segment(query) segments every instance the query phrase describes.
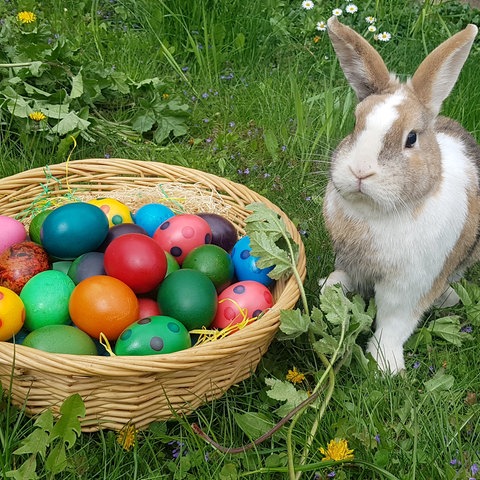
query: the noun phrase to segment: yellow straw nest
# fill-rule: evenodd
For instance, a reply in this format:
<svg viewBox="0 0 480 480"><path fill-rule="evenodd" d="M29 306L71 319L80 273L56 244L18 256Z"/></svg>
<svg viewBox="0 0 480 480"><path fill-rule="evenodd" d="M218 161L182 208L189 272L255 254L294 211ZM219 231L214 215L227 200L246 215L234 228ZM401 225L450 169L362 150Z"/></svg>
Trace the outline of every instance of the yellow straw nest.
<svg viewBox="0 0 480 480"><path fill-rule="evenodd" d="M0 342L0 377L4 390L11 393L13 403L26 409L28 414L35 415L50 407L56 414L64 400L74 393L80 394L86 406L86 416L80 420L84 432L106 429L119 430L129 424L141 430L154 421L188 414L205 403L222 396L229 387L252 375L279 328L280 311L294 307L301 293L294 276L277 281L273 289L275 306L250 325L229 336L175 353L137 357L101 356L54 354L6 342ZM27 225L31 218L41 210L76 200L86 201L100 197L114 198L126 204L133 212L143 204L154 202L163 203L174 210L190 213L211 212L223 215L233 223L240 236L244 234L245 219L250 213L246 207L253 202L262 202L280 215L293 239L301 247L297 267L303 280L306 272L304 247L295 226L281 210L267 199L242 185L217 176L189 168L148 161L120 159L85 159L29 170L0 180L0 214L19 218Z"/></svg>

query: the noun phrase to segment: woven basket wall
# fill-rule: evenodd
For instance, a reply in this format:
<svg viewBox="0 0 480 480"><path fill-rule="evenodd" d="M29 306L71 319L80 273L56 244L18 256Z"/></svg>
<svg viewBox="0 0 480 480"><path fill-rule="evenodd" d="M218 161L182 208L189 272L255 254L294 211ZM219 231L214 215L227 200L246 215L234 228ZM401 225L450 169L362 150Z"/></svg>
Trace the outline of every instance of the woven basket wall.
<svg viewBox="0 0 480 480"><path fill-rule="evenodd" d="M140 357L113 357L52 354L6 342L0 342L0 377L4 390L10 391L14 404L25 407L28 414L37 414L50 407L56 413L66 397L79 392L85 403L87 414L82 420L82 431L94 431L105 428L117 430L130 423L141 429L156 420L172 418L173 414L188 414L204 403L223 395L228 388L251 375L269 346L279 326L280 310L292 308L299 298L299 290L295 278L291 277L276 282L273 293L276 302L273 308L256 322L228 337L175 353ZM119 159L86 159L50 166L47 170L38 168L0 179L0 214L12 216L25 215L25 224L29 222L28 213L47 202L74 198L84 200L101 196L115 198L127 204L133 211L142 204L151 202L172 203L174 207L182 206L189 213L208 211L220 213L234 223L240 235L244 233L244 219L249 213L245 207L252 202L263 202L281 215L293 239L301 247L297 268L303 280L306 270L303 245L295 226L281 210L265 198L239 184L196 170L154 162Z"/></svg>

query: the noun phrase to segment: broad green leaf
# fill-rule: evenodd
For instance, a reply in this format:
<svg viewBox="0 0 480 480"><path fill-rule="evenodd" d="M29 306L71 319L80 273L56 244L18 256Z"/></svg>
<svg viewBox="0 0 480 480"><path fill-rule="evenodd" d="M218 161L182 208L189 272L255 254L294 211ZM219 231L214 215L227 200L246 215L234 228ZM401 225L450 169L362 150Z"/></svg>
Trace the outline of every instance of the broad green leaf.
<svg viewBox="0 0 480 480"><path fill-rule="evenodd" d="M136 131L142 133L147 132L151 130L156 121L155 115L151 112L147 112L143 114L136 117L132 124L132 128Z"/></svg>
<svg viewBox="0 0 480 480"><path fill-rule="evenodd" d="M452 375L446 374L442 368L436 373L432 379L425 382L424 385L427 392L436 392L449 390L454 386L455 379Z"/></svg>
<svg viewBox="0 0 480 480"><path fill-rule="evenodd" d="M45 97L49 97L52 95L48 92L40 89L34 86L29 84L25 81L24 84L25 92L31 95L37 94Z"/></svg>
<svg viewBox="0 0 480 480"><path fill-rule="evenodd" d="M70 94L70 98L73 99L81 97L84 91L83 86L83 77L80 70L80 72L72 78L72 86Z"/></svg>
<svg viewBox="0 0 480 480"><path fill-rule="evenodd" d="M308 393L304 390L297 390L293 384L287 381L270 378L266 378L265 381L266 385L271 389L266 391L267 395L271 398L285 403L276 410L277 414L282 417L289 413L294 408L308 398Z"/></svg>
<svg viewBox="0 0 480 480"><path fill-rule="evenodd" d="M238 476L237 469L236 465L233 463L225 463L219 473L219 479L222 480L237 480Z"/></svg>
<svg viewBox="0 0 480 480"><path fill-rule="evenodd" d="M179 117L171 116L167 116L161 118L158 122L158 127L154 134L154 141L159 144L168 138L171 133L176 137L184 135L187 133L187 129L185 125L185 119Z"/></svg>
<svg viewBox="0 0 480 480"><path fill-rule="evenodd" d="M73 394L64 401L60 409L61 416L54 426L50 435L50 444L55 438L60 438L64 442L68 444L67 449L74 445L77 437L81 432L81 425L79 421L79 417L84 417L86 412L84 402L79 394Z"/></svg>
<svg viewBox="0 0 480 480"><path fill-rule="evenodd" d="M240 50L244 48L246 38L244 34L240 32L241 33L238 33L234 40L234 44L236 48Z"/></svg>
<svg viewBox="0 0 480 480"><path fill-rule="evenodd" d="M274 422L267 416L265 414L253 412L248 412L243 414L234 414L234 418L237 424L248 437L252 439L256 439L270 430L274 426Z"/></svg>
<svg viewBox="0 0 480 480"><path fill-rule="evenodd" d="M58 442L50 451L45 463L46 469L52 473L57 474L66 469L67 463L65 445L66 444L62 442Z"/></svg>
<svg viewBox="0 0 480 480"><path fill-rule="evenodd" d="M41 72L40 71L40 67L42 66L43 62L39 61L33 61L29 67L30 72L35 76L40 76Z"/></svg>
<svg viewBox="0 0 480 480"><path fill-rule="evenodd" d="M48 118L57 119L61 119L68 115L69 109L69 104L52 104L44 102L36 102L35 107L39 106L38 110L45 114Z"/></svg>
<svg viewBox="0 0 480 480"><path fill-rule="evenodd" d="M324 355L329 356L333 355L339 346L339 340L331 335L324 333L323 338L316 341L313 345L315 351Z"/></svg>
<svg viewBox="0 0 480 480"><path fill-rule="evenodd" d="M295 338L302 334L307 332L309 328L312 323L308 315L302 313L301 309L296 309L292 310L280 310L280 329L283 333L291 338Z"/></svg>
<svg viewBox="0 0 480 480"><path fill-rule="evenodd" d="M40 454L42 458L45 458L46 453L46 449L49 442L49 436L47 432L41 428L35 428L26 438L21 441L22 445L14 451L14 454L19 455L32 453L35 454Z"/></svg>
<svg viewBox="0 0 480 480"><path fill-rule="evenodd" d="M80 118L74 111L70 112L52 128L52 131L57 134L62 136L70 132L77 130L81 131L87 129L91 122Z"/></svg>
<svg viewBox="0 0 480 480"><path fill-rule="evenodd" d="M51 431L53 427L54 419L53 414L51 410L45 410L44 412L39 415L36 419L34 424L35 426L40 428L47 432Z"/></svg>
<svg viewBox="0 0 480 480"><path fill-rule="evenodd" d="M471 340L472 336L470 334L461 331L460 320L458 316L447 316L432 321L428 324L427 328L432 334L445 340L457 346L461 346L464 340Z"/></svg>
<svg viewBox="0 0 480 480"><path fill-rule="evenodd" d="M348 323L349 315L349 310L352 304L345 296L340 286L332 286L325 289L324 293L320 297L321 309L325 314L328 321L333 324L339 325L347 321Z"/></svg>
<svg viewBox="0 0 480 480"><path fill-rule="evenodd" d="M38 477L36 471L37 464L35 455L31 455L18 469L6 472L6 477L15 479L16 480L36 480Z"/></svg>

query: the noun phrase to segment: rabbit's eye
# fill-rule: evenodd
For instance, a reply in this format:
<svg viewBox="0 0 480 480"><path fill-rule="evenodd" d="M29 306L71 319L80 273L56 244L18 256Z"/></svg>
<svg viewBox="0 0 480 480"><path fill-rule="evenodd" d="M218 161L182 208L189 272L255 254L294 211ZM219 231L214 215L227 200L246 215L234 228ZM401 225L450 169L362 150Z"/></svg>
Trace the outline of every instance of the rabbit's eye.
<svg viewBox="0 0 480 480"><path fill-rule="evenodd" d="M405 148L412 148L416 142L417 140L417 133L413 130L408 133L407 138L405 144Z"/></svg>

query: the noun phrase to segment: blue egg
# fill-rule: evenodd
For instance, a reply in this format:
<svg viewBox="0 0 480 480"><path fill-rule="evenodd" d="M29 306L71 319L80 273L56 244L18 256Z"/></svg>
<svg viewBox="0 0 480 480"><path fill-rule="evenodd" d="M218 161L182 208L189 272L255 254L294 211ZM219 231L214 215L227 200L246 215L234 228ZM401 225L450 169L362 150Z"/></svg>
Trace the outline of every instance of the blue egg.
<svg viewBox="0 0 480 480"><path fill-rule="evenodd" d="M43 248L52 256L64 260L72 260L87 252L96 250L106 237L109 229L109 222L107 217L101 209L94 205L84 202L77 202L60 206L51 212L46 218L42 225L40 233L40 237Z"/></svg>
<svg viewBox="0 0 480 480"><path fill-rule="evenodd" d="M232 249L231 256L234 266L235 276L240 281L251 280L259 282L268 287L273 283L273 279L267 275L274 268L273 266L261 269L257 267L256 263L259 257L251 255L250 237L244 236L237 241Z"/></svg>
<svg viewBox="0 0 480 480"><path fill-rule="evenodd" d="M135 223L143 228L149 236L153 237L153 235L159 226L166 220L174 216L175 214L171 209L164 205L159 203L150 203L144 205L137 210L133 217Z"/></svg>

